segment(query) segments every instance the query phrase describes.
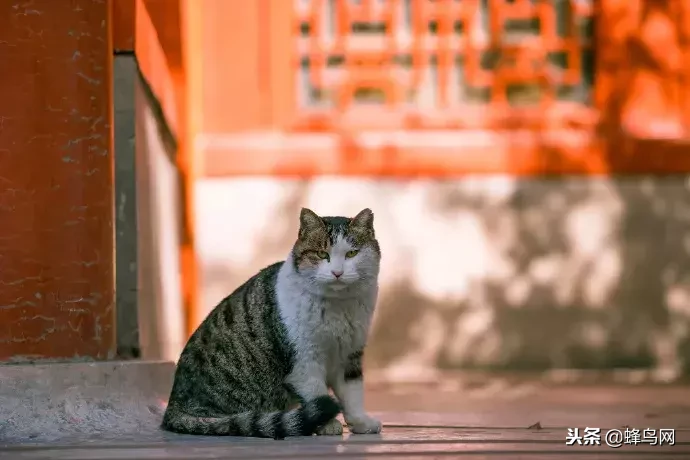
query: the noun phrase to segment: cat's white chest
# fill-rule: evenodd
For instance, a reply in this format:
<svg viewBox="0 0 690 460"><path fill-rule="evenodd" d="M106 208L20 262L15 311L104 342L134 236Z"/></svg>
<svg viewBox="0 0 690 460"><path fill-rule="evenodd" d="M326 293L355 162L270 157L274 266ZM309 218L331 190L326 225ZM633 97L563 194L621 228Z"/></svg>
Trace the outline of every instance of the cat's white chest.
<svg viewBox="0 0 690 460"><path fill-rule="evenodd" d="M325 303L322 307L322 321L319 327L315 328L314 338L319 341L319 345L324 351L328 359L328 368L341 368L351 354L362 349L366 342L370 322L369 307L358 301L351 301L333 304Z"/></svg>
<svg viewBox="0 0 690 460"><path fill-rule="evenodd" d="M371 318L371 307L356 299L335 302L319 301L307 296L281 299L287 304L287 308L283 308L283 316L288 330L288 334L296 345L308 348L320 355L325 354L334 359L338 354L346 356L361 349L365 344Z"/></svg>
<svg viewBox="0 0 690 460"><path fill-rule="evenodd" d="M365 346L376 296L374 292L361 298L345 299L330 299L316 298L299 289L280 289L276 292L280 311L290 339L294 346L298 355L318 360L327 372L342 368L349 355L360 350Z"/></svg>
<svg viewBox="0 0 690 460"><path fill-rule="evenodd" d="M276 286L276 298L281 317L285 325L287 334L295 353L295 378L300 380L300 373L322 374L329 383L343 375L344 369L350 355L362 351L365 347L377 296L378 289L375 281L358 285L357 293L349 292L347 297L317 294L291 270L289 265L285 265L279 274Z"/></svg>

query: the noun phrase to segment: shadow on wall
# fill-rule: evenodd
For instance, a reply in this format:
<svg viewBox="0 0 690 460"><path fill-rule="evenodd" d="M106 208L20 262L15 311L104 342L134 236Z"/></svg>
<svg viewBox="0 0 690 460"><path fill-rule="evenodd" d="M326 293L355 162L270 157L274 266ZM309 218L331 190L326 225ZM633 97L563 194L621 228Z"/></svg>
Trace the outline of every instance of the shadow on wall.
<svg viewBox="0 0 690 460"><path fill-rule="evenodd" d="M307 182L254 179L207 181L199 185L199 224L205 306L210 307L262 267L285 257L295 239L299 209L305 205L324 215L352 215L367 205L374 210L383 256L379 302L368 357L368 366L396 373L414 373L431 368L537 369L570 368L642 368L654 370L661 379L671 379L682 372L690 356L688 321L690 314L690 217L689 182L684 178L576 178L553 180L479 177L453 181L383 181L324 178ZM240 197L253 196L251 206Z"/></svg>
<svg viewBox="0 0 690 460"><path fill-rule="evenodd" d="M439 190L435 201L431 196L428 204L447 219L465 214L479 231L469 239L482 249L466 253L452 249L439 255L439 276L456 267L475 264L475 276L464 277L465 293L453 292L450 281L432 296L403 279L394 294L383 297L374 335L382 345L375 348L373 361L381 366L404 359L445 367L468 366L474 367L536 369L561 368L653 368L670 378L680 372L688 356L687 328L690 299L688 262L690 210L685 181L681 179L570 179L554 181L521 180L498 202L490 200L491 187L483 187L486 193L472 196L460 191ZM406 337L395 344L396 329L407 331ZM451 262L442 266L441 257L449 258ZM469 234L458 226L458 236Z"/></svg>

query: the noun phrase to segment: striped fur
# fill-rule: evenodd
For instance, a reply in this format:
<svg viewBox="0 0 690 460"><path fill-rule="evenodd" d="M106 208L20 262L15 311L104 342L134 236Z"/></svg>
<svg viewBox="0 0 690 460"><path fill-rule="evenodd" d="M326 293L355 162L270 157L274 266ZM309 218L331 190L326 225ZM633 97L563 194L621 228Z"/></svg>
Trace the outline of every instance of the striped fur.
<svg viewBox="0 0 690 460"><path fill-rule="evenodd" d="M363 407L361 359L376 298L380 250L373 233L373 214L367 209L354 218L321 218L309 210L302 210L298 238L286 261L274 264L262 270L220 302L189 339L179 359L169 402L162 423L164 429L178 433L281 438L316 434L339 434L343 429L334 417L342 410L353 432L378 432L381 424L365 415ZM337 395L338 403L329 394L329 388Z"/></svg>
<svg viewBox="0 0 690 460"><path fill-rule="evenodd" d="M290 436L308 436L313 434L317 429L330 421L340 410L338 404L328 396L321 396L300 407L287 411L275 411L271 412L251 411L243 412L225 416L207 417L188 415L182 411L178 412L167 412L163 427L173 432L203 435L223 435L283 439Z"/></svg>

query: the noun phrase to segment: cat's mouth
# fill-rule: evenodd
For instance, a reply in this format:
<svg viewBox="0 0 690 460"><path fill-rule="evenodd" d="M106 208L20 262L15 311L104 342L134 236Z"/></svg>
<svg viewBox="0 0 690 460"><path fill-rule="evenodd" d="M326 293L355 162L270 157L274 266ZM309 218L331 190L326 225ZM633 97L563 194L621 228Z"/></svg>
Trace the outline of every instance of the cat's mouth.
<svg viewBox="0 0 690 460"><path fill-rule="evenodd" d="M330 287L333 289L338 290L345 288L347 284L344 280L340 279L332 279L330 283Z"/></svg>

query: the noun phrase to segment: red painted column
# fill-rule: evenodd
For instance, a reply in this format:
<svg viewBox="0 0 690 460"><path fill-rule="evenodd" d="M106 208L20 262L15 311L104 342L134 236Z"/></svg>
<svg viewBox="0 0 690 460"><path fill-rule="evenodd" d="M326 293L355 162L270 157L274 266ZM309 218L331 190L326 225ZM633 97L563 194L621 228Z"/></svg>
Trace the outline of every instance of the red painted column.
<svg viewBox="0 0 690 460"><path fill-rule="evenodd" d="M109 4L107 0L35 0L31 2L0 1L0 360L56 358L84 358L107 359L113 355L115 346L114 307L113 159L112 138L112 61Z"/></svg>
<svg viewBox="0 0 690 460"><path fill-rule="evenodd" d="M118 51L134 51L135 8L135 0L111 0L112 24L113 50Z"/></svg>

